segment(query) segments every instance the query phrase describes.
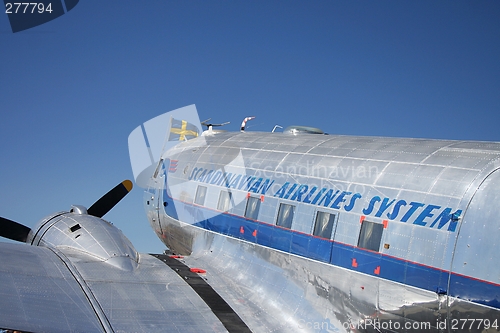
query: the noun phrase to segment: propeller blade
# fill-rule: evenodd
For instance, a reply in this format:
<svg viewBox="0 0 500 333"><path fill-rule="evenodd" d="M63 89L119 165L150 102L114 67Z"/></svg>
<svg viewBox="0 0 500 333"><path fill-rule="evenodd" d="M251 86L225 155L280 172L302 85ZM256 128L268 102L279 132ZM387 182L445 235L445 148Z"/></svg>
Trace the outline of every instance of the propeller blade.
<svg viewBox="0 0 500 333"><path fill-rule="evenodd" d="M2 217L0 217L0 236L13 240L21 242L26 242L27 237L31 229L23 225L13 221Z"/></svg>
<svg viewBox="0 0 500 333"><path fill-rule="evenodd" d="M131 180L125 180L116 186L98 200L87 210L88 214L101 218L103 216L109 211L122 199L130 192L133 186Z"/></svg>

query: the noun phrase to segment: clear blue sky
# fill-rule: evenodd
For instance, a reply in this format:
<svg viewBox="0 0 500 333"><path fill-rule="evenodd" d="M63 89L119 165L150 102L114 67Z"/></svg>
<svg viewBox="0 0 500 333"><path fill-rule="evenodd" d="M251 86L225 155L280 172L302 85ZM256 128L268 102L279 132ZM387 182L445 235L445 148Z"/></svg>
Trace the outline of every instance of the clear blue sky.
<svg viewBox="0 0 500 333"><path fill-rule="evenodd" d="M285 125L297 124L319 127L331 134L414 137L500 141L500 1L180 1L84 0L68 13L46 24L15 34L11 32L7 15L0 15L0 215L31 226L51 212L69 209L71 204L90 205L121 180L132 178L127 145L128 135L136 126L157 115L190 104L196 104L201 119L210 118L216 122L232 121L225 129L238 130L244 116L257 116L249 125L249 130L270 131L275 124ZM123 230L140 252L161 252L164 248L147 223L142 204L142 190L138 187L105 217Z"/></svg>

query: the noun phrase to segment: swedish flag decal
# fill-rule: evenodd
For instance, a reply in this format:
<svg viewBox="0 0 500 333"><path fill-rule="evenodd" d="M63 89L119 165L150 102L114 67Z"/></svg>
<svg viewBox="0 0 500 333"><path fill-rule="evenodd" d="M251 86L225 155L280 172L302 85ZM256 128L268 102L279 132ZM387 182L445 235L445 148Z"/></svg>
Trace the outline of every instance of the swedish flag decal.
<svg viewBox="0 0 500 333"><path fill-rule="evenodd" d="M180 120L171 118L171 124L169 137L168 141L183 141L195 138L199 136L198 128L194 125L184 120Z"/></svg>

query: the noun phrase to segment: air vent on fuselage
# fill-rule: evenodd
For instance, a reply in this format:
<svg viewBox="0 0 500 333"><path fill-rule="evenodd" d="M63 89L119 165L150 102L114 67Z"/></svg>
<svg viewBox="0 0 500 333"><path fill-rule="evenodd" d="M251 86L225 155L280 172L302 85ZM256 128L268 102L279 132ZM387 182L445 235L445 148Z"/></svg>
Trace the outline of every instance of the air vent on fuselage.
<svg viewBox="0 0 500 333"><path fill-rule="evenodd" d="M78 224L75 225L71 227L70 226L70 231L73 232L77 231L77 230L81 229L81 226Z"/></svg>

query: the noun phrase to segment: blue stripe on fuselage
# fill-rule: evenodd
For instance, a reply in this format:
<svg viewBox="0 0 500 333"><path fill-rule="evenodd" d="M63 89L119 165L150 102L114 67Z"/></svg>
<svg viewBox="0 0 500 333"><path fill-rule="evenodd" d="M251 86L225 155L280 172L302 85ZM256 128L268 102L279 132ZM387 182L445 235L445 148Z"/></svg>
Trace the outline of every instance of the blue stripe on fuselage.
<svg viewBox="0 0 500 333"><path fill-rule="evenodd" d="M441 293L447 290L449 272L444 270L361 248L288 229L224 212L220 212L216 216L201 220L192 225L211 231L310 259L328 263L343 268L430 291ZM450 280L450 289L449 296L456 297L480 304L500 309L500 285L470 277L452 273ZM180 201L175 199L175 208L190 211L194 217L194 210L197 217L203 216L204 211L214 211L208 208ZM165 211L171 217L178 219L177 212L172 211L174 207L174 199L163 190L163 199L167 204Z"/></svg>

